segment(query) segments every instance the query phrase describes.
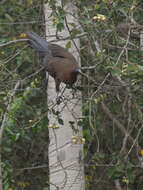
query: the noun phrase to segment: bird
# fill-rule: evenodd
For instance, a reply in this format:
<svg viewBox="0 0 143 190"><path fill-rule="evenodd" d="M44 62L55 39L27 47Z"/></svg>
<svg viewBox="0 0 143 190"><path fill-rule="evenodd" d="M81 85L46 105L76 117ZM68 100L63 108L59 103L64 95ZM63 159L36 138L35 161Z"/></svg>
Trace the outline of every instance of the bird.
<svg viewBox="0 0 143 190"><path fill-rule="evenodd" d="M43 57L43 65L45 69L49 74L51 76L54 78L55 82L56 91L59 92L60 90L60 85L62 82L71 86L77 81L77 77L79 72L80 72L80 69L76 60L74 56L64 48L56 44L51 43L47 41L43 38L34 32L26 32L26 37L27 37L31 47L35 49L39 54L39 55Z"/></svg>

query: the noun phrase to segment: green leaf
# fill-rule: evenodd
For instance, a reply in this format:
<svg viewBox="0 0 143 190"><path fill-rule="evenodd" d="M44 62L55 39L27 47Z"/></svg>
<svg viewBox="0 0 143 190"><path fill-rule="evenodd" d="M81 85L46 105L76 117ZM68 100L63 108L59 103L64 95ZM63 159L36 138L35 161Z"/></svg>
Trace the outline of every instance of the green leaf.
<svg viewBox="0 0 143 190"><path fill-rule="evenodd" d="M66 48L69 49L73 46L72 45L71 41L68 41L66 45Z"/></svg>
<svg viewBox="0 0 143 190"><path fill-rule="evenodd" d="M10 20L12 22L14 22L13 18L7 13L5 15L6 19L7 17L9 21Z"/></svg>

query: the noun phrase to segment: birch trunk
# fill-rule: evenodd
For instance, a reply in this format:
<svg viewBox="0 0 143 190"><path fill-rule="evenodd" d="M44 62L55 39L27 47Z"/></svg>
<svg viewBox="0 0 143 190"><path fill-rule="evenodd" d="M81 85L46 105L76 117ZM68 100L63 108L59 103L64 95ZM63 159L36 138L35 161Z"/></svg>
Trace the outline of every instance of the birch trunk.
<svg viewBox="0 0 143 190"><path fill-rule="evenodd" d="M82 116L81 109L81 94L76 92L73 97L71 89L66 89L62 97L62 102L58 106L56 103L56 99L57 95L55 89L55 83L53 79L49 76L48 88L47 90L48 102L48 106L50 110L52 106L52 108L60 113L60 116L64 123L63 126L59 124L57 116L50 112L48 116L49 120L49 134L50 138L49 155L49 160L50 190L60 189L80 190L84 190L84 175L83 154L82 131L81 127L78 126L78 122ZM55 37L49 37L55 35L56 35L56 28L54 27L50 16L52 12L48 4L45 7L46 32L47 40L50 41L55 40ZM71 51L79 63L80 59L76 46L79 50L79 40L75 40L76 47L72 43ZM72 13L76 11L75 7L70 2L66 6L66 11ZM60 34L64 39L70 35L67 28L65 26L65 30L60 33ZM76 23L77 21L71 15L67 16L68 23ZM67 41L59 41L58 44L64 47ZM61 91L66 85L62 84ZM74 131L72 128L72 124L74 124ZM59 5L60 0L58 2Z"/></svg>

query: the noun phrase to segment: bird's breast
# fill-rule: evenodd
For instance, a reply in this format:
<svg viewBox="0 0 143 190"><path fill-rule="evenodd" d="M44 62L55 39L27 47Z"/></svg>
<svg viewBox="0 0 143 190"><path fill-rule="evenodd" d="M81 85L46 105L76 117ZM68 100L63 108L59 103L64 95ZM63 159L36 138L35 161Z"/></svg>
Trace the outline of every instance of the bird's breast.
<svg viewBox="0 0 143 190"><path fill-rule="evenodd" d="M76 81L77 77L77 73L78 74L76 71L78 67L77 63L74 61L66 58L54 57L49 61L47 68L47 70L51 76L58 80L67 84L72 84Z"/></svg>

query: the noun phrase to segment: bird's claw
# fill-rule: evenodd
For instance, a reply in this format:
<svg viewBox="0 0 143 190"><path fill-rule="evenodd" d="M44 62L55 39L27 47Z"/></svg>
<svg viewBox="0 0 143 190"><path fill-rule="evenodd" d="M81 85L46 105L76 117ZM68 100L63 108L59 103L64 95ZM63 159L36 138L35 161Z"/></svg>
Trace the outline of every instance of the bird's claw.
<svg viewBox="0 0 143 190"><path fill-rule="evenodd" d="M63 98L61 96L57 96L56 100L57 104L60 104L62 102Z"/></svg>

